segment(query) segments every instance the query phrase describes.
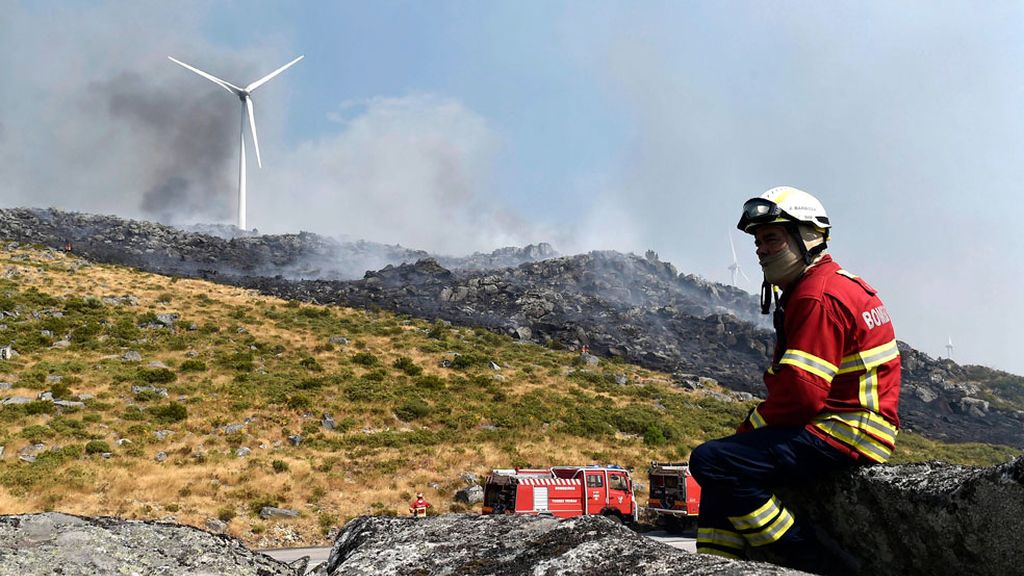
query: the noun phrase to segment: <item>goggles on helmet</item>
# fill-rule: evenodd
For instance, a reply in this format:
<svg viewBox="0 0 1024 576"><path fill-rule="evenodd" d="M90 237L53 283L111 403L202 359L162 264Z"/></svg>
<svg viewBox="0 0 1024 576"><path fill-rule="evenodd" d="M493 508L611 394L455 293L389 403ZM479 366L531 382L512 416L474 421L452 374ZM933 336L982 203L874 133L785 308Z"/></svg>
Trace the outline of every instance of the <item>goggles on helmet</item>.
<svg viewBox="0 0 1024 576"><path fill-rule="evenodd" d="M741 218L736 227L740 230L746 232L748 227L755 225L772 223L782 219L788 220L783 210L775 203L762 198L753 198L744 203Z"/></svg>

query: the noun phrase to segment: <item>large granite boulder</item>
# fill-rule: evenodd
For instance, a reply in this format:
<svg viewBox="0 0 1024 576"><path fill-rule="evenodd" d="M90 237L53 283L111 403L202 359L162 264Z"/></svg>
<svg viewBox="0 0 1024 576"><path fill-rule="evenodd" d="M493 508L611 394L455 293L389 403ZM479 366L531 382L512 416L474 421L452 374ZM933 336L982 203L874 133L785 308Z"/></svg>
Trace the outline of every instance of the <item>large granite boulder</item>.
<svg viewBox="0 0 1024 576"><path fill-rule="evenodd" d="M41 513L24 515L0 516L0 576L35 576L58 574L63 576L126 575L255 576L302 576L306 567L306 560L290 565L275 560L263 554L246 549L240 541L228 536L211 534L192 527L148 521L132 521L106 517L90 518L57 513Z"/></svg>
<svg viewBox="0 0 1024 576"><path fill-rule="evenodd" d="M872 466L841 475L810 488L780 494L799 517L810 520L826 539L835 541L859 563L856 573L878 575L974 576L1020 574L1024 571L1024 552L1019 531L1024 522L1024 456L999 466L984 468L965 467L936 462L895 466Z"/></svg>
<svg viewBox="0 0 1024 576"><path fill-rule="evenodd" d="M605 517L593 516L563 520L532 516L488 516L453 514L422 519L378 517L360 517L348 523L335 541L328 561L315 569L316 576L379 576L416 574L474 576L552 576L564 574L607 576L715 575L719 576L804 574L764 563L731 561L711 556L691 554L648 539Z"/></svg>

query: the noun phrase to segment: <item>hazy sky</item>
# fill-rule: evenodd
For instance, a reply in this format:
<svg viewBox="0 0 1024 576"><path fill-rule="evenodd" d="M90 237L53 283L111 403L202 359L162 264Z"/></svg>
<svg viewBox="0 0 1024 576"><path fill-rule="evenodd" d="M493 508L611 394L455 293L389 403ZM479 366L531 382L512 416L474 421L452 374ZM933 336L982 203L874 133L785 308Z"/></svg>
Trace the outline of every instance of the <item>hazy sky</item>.
<svg viewBox="0 0 1024 576"><path fill-rule="evenodd" d="M749 238L733 230L743 201L777 184L799 186L822 199L834 224L833 254L846 268L865 277L882 292L901 339L934 356L945 356L946 338L953 337L954 359L1024 373L1021 238L1016 217L1024 168L1024 2L631 1L291 2L61 2L0 0L0 206L44 206L173 222L234 221L237 185L239 102L224 90L166 60L169 54L237 85L245 85L301 54L306 59L256 91L254 99L264 167L258 170L250 147L248 224L264 232L314 231L454 254L547 240L564 254L606 247L641 253L649 247L684 271L727 283L730 229L753 292L760 276Z"/></svg>

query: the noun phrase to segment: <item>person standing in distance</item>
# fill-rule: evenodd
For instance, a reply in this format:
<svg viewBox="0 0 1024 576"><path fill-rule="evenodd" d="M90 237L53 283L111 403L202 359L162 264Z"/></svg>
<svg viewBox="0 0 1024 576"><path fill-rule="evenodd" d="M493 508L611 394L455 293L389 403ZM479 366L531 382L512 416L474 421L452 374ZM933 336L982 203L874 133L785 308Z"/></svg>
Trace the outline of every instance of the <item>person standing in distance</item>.
<svg viewBox="0 0 1024 576"><path fill-rule="evenodd" d="M875 289L864 280L840 267L826 250L831 224L821 203L811 195L793 187L776 187L746 202L737 228L754 236L757 255L765 276L761 294L762 313L767 314L774 299L776 343L772 362L764 374L767 398L754 408L732 436L706 442L692 451L689 469L702 488L697 545L698 552L745 559L747 549L765 547L766 555L787 566L810 572L828 572L836 569L822 552L810 526L799 522L772 491L770 487L812 481L822 475L855 465L885 462L892 455L899 426L900 358L891 319Z"/></svg>
<svg viewBox="0 0 1024 576"><path fill-rule="evenodd" d="M415 518L425 518L427 515L427 509L432 506L424 497L423 492L418 492L415 499L410 502L409 509L411 515Z"/></svg>

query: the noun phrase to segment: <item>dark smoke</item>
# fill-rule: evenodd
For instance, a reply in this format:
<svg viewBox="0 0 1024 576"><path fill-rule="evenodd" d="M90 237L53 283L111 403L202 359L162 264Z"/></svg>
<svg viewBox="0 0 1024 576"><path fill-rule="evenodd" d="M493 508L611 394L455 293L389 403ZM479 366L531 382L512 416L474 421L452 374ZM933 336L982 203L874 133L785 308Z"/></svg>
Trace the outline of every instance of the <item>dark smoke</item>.
<svg viewBox="0 0 1024 576"><path fill-rule="evenodd" d="M207 88L197 75L195 85L184 91L177 87L172 91L148 82L136 73L124 73L113 79L92 85L95 96L119 128L143 134L152 147L151 151L140 151L139 157L152 164L147 172L147 181L139 183L143 190L139 206L144 213L159 221L170 223L202 219L215 221L229 219L235 210L237 185L232 168L237 157L237 141L234 137L238 128L237 100L212 84Z"/></svg>

